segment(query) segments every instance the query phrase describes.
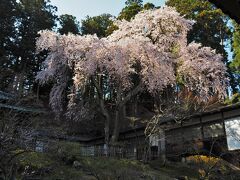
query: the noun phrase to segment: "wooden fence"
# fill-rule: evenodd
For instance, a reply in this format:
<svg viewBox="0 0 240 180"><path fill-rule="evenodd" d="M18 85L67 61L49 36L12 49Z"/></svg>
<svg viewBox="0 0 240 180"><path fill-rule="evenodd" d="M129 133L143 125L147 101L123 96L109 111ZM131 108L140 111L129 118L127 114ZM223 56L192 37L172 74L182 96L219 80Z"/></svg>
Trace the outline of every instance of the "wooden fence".
<svg viewBox="0 0 240 180"><path fill-rule="evenodd" d="M132 147L111 146L107 149L107 147L105 146L82 146L81 151L81 155L83 156L102 157L106 156L105 157L124 158L130 159L145 160L154 159L158 158L158 149L156 148L144 146Z"/></svg>

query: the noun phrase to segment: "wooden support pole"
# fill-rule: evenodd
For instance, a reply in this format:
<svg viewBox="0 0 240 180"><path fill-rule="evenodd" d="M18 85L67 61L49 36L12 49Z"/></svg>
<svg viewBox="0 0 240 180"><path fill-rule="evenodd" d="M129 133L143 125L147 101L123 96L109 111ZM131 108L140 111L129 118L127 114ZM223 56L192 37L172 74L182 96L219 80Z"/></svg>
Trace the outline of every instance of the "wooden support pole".
<svg viewBox="0 0 240 180"><path fill-rule="evenodd" d="M222 121L223 131L225 139L225 143L226 147L224 148L228 149L227 140L227 136L225 126L225 122L224 113L225 112L221 111L221 117Z"/></svg>
<svg viewBox="0 0 240 180"><path fill-rule="evenodd" d="M202 116L200 116L200 120L201 130L202 142L204 139L204 133L202 120Z"/></svg>

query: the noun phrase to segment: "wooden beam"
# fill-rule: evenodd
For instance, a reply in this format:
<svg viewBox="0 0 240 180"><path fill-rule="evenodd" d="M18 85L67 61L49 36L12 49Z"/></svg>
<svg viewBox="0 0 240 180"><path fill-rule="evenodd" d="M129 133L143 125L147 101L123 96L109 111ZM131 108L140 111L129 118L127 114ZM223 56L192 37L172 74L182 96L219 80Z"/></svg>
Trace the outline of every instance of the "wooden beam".
<svg viewBox="0 0 240 180"><path fill-rule="evenodd" d="M228 149L227 138L227 136L225 126L225 120L224 113L225 112L221 111L222 123L224 136L225 138L225 144L226 142L225 146L226 144L226 149Z"/></svg>
<svg viewBox="0 0 240 180"><path fill-rule="evenodd" d="M7 105L2 103L0 103L0 108L4 108L11 109L18 111L24 112L39 113L47 113L47 111L38 109L30 108L20 107L11 105Z"/></svg>
<svg viewBox="0 0 240 180"><path fill-rule="evenodd" d="M201 130L202 142L204 139L204 133L202 120L202 116L200 116L200 122L201 128L200 126Z"/></svg>

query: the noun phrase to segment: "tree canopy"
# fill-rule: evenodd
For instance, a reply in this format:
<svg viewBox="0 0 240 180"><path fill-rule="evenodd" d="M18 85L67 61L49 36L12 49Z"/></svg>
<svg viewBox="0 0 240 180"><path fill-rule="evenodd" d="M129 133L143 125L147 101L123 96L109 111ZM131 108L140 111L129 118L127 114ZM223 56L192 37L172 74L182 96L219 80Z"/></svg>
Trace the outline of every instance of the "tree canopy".
<svg viewBox="0 0 240 180"><path fill-rule="evenodd" d="M15 20L15 19L18 14L19 13L17 4L15 0L4 0L0 1L0 10L1 14L0 19L0 64L1 71L0 78L0 89L4 89L8 88L8 86L11 80L11 77L13 70L11 67L12 65L12 61L14 60L13 53L14 46L14 42L11 41L12 38L13 40L16 36L16 30L14 26Z"/></svg>
<svg viewBox="0 0 240 180"><path fill-rule="evenodd" d="M142 5L143 1L144 0L128 0L124 3L128 6L129 5L131 5L135 3L135 4Z"/></svg>
<svg viewBox="0 0 240 180"><path fill-rule="evenodd" d="M129 0L125 3L126 5L121 11L118 17L116 18L121 20L124 19L128 21L132 20L130 19L132 18L141 11L143 10L147 10L155 8L155 5L151 3L147 3L143 5L143 1L141 0Z"/></svg>
<svg viewBox="0 0 240 180"><path fill-rule="evenodd" d="M6 74L2 74L0 78L2 87L1 88L5 90L16 91L23 95L26 91L32 90L35 82L35 78L36 72L41 69L41 64L44 58L44 54L36 55L35 50L35 46L37 34L39 30L46 29L52 29L55 25L56 15L54 14L56 11L56 7L50 5L48 0L34 0L30 1L26 0L21 0L19 1L4 1L0 9L4 9L0 12L6 15L5 16L1 16L3 19L1 26L3 36L0 36L1 40L0 46L3 47L5 55L0 55L4 59L0 64L1 68L5 70Z"/></svg>
<svg viewBox="0 0 240 180"><path fill-rule="evenodd" d="M153 96L157 96L162 92L170 88L174 90L184 87L188 89L205 101L210 97L217 94L219 98L223 98L226 94L226 89L228 82L226 76L226 68L222 61L222 57L209 47L203 47L199 44L193 43L187 44L187 33L191 29L193 22L185 19L173 9L168 7L158 9L141 12L133 19L129 22L125 20L117 21L118 30L114 31L111 35L105 38L99 38L93 35L82 36L76 35L61 36L53 32L47 31L41 32L40 37L37 42L38 51L48 50L50 52L44 63L46 69L38 73L37 79L42 83L50 81L55 83L50 95L50 103L54 111L58 113L64 110L62 104L65 98L65 93L69 96L68 105L68 115L76 117L76 112L78 118L91 117L89 116L91 104L99 104L100 111L106 120L105 133L106 143L108 143L110 118L113 114L115 116L114 129L112 138L113 142L117 140L120 119L118 114L131 98L144 91L148 91ZM68 81L73 78L73 85L70 91L66 91ZM89 84L92 85L93 91L89 88ZM72 72L73 77L69 76L69 72ZM114 104L112 108L109 103Z"/></svg>
<svg viewBox="0 0 240 180"><path fill-rule="evenodd" d="M231 44L232 34L231 27L229 26L230 18L208 1L200 0L168 0L166 3L167 5L175 7L178 12L183 15L187 18L195 20L195 24L194 24L192 29L188 35L188 41L190 42L194 41L200 43L205 46L209 46L214 49L219 53L223 55L223 59L224 63L228 65L228 76L230 80L230 85L233 92L236 92L237 83L233 74L233 73L229 67L228 56L231 48Z"/></svg>
<svg viewBox="0 0 240 180"><path fill-rule="evenodd" d="M102 14L102 15L91 17L87 16L85 20L82 20L81 31L81 32L83 35L90 34L97 34L98 37L106 37L108 34L108 29L113 23L113 16L109 14Z"/></svg>
<svg viewBox="0 0 240 180"><path fill-rule="evenodd" d="M232 93L237 93L239 94L235 94L232 98L233 99L237 97L238 97L238 101L240 101L240 85L239 87L240 81L240 26L238 24L234 23L233 22L234 26L233 39L232 43L233 55L233 59L231 63L230 64L231 71L233 75L235 81L236 87L237 90Z"/></svg>
<svg viewBox="0 0 240 180"><path fill-rule="evenodd" d="M63 14L65 15L61 15L59 19L59 22L61 26L58 30L60 34L69 34L67 33L79 34L80 32L79 27L79 23L76 18L77 17L71 16L73 15Z"/></svg>

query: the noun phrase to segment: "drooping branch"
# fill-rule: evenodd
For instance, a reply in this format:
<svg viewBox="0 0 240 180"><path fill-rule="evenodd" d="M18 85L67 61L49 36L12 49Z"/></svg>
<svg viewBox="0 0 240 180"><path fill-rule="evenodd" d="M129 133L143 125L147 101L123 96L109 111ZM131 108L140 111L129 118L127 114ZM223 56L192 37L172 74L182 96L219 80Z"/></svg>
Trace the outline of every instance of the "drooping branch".
<svg viewBox="0 0 240 180"><path fill-rule="evenodd" d="M45 62L46 69L39 73L38 78L41 82L45 83L50 80L54 82L55 88L59 80L66 78L66 72L60 70L63 66L67 66L73 71L73 82L76 94L80 91L84 92L84 86L91 76L91 85L93 91L97 90L97 97L101 112L106 119L105 124L105 130L106 142L108 142L109 134L110 115L115 113L115 128L114 132L118 134L119 122L119 113L126 103L143 90L148 92L153 95L161 93L167 88L178 89L177 84L180 83L193 92L201 99L206 101L208 97L218 94L218 98L223 98L227 86L226 69L225 65L221 62L221 55L216 54L211 48L207 48L195 43L187 44L187 34L191 27L193 22L184 18L171 7L161 8L142 12L136 15L134 19L129 22L121 21L117 22L118 29L106 38L99 39L98 37L90 35L86 36L73 35L63 36L57 34L49 31L42 31L37 44L39 51L46 50L50 50L49 55ZM52 104L60 108L62 90L57 93L52 93L51 96L54 96ZM114 103L115 108L109 108L106 104L109 99ZM105 87L109 91L118 93L116 98L115 93L104 93ZM108 77L101 85L99 78ZM137 86L133 77L138 78L140 82ZM121 86L121 90L115 89Z"/></svg>
<svg viewBox="0 0 240 180"><path fill-rule="evenodd" d="M128 92L128 93L118 105L120 107L121 107L127 103L132 97L136 95L142 90L144 86L142 82L140 82L134 89Z"/></svg>

